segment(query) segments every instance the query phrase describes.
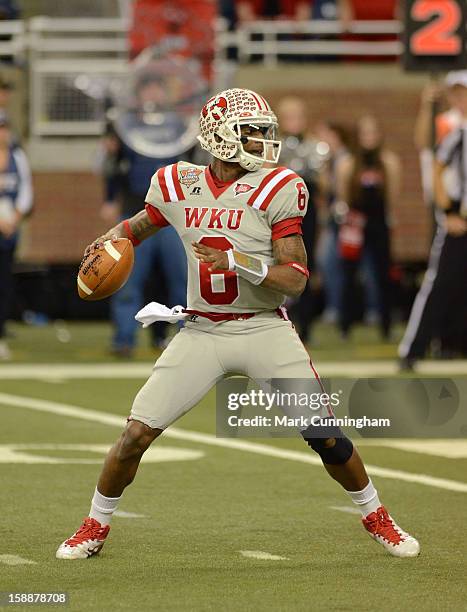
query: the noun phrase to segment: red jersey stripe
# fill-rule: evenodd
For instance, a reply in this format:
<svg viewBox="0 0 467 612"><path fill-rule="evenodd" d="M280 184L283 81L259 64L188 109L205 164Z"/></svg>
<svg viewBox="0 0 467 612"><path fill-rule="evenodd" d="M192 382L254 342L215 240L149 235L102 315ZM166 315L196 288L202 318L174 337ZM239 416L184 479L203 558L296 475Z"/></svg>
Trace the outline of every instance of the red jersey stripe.
<svg viewBox="0 0 467 612"><path fill-rule="evenodd" d="M185 199L184 195L178 176L178 163L176 163L172 165L172 172L171 172L174 185L178 200L179 201L183 200Z"/></svg>
<svg viewBox="0 0 467 612"><path fill-rule="evenodd" d="M264 201L261 205L259 209L265 211L268 206L277 193L288 183L292 180L294 180L298 177L294 173L286 176L278 182L267 196Z"/></svg>
<svg viewBox="0 0 467 612"><path fill-rule="evenodd" d="M163 167L157 171L157 176L160 188L161 188L163 198L165 203L171 202L170 201L170 197L166 183L166 182L164 174L165 168Z"/></svg>
<svg viewBox="0 0 467 612"><path fill-rule="evenodd" d="M266 185L280 172L286 169L285 167L278 167L264 177L257 189L251 195L247 202L248 205L252 206L259 195Z"/></svg>

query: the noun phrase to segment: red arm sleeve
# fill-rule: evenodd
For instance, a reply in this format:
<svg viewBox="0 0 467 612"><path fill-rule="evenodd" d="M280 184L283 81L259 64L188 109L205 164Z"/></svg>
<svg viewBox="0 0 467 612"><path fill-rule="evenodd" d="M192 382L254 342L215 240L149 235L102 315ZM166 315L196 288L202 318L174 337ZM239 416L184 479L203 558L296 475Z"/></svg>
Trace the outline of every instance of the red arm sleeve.
<svg viewBox="0 0 467 612"><path fill-rule="evenodd" d="M162 228L171 224L165 218L160 211L150 204L146 203L145 208L147 212L150 219L154 225Z"/></svg>
<svg viewBox="0 0 467 612"><path fill-rule="evenodd" d="M302 222L302 217L294 217L292 218L288 218L278 222L272 225L272 241L294 234L302 235L303 234L301 226Z"/></svg>

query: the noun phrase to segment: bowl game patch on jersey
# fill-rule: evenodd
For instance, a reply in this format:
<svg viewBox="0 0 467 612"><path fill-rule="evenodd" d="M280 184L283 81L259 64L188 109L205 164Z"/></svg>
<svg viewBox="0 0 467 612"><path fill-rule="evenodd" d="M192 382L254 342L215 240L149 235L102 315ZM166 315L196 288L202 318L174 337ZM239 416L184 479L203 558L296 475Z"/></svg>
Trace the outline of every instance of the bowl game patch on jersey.
<svg viewBox="0 0 467 612"><path fill-rule="evenodd" d="M180 169L179 173L180 179L180 183L188 187L195 183L199 181L199 177L202 172L201 168L193 167L185 168Z"/></svg>

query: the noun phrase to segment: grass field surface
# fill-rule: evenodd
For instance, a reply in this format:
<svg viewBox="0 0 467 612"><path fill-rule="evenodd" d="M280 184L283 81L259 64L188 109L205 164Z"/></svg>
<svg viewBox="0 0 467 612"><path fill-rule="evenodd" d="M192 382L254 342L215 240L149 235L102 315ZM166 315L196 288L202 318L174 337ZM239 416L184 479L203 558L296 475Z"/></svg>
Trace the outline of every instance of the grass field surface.
<svg viewBox="0 0 467 612"><path fill-rule="evenodd" d="M86 515L105 450L119 434L136 392L144 381L144 367L150 368L151 349L142 347L138 354L143 373L115 369L105 352L109 331L105 325L69 325L70 342L60 342L54 327L38 328L11 327L14 363L0 367L0 471L1 477L0 592L68 592L70 610L323 610L465 610L467 602L465 547L467 448L465 441L437 444L428 441L399 448L384 440L360 446L362 457L372 468L386 468L386 474L372 476L382 499L401 526L419 539L423 551L418 559L391 558L364 531L347 495L328 477L314 455L298 438L238 440L236 445L215 437L215 400L213 391L152 446L133 484L126 491L102 554L88 560L71 562L55 560L56 546L73 532ZM338 338L324 327L317 330L316 362L359 359L370 363L395 356L395 345L381 345L372 330L358 330L356 343L340 347ZM102 377L66 374L76 367L94 362L108 363L110 368ZM48 375L21 377L21 368L29 364L48 364ZM70 366L54 376L61 364Z"/></svg>

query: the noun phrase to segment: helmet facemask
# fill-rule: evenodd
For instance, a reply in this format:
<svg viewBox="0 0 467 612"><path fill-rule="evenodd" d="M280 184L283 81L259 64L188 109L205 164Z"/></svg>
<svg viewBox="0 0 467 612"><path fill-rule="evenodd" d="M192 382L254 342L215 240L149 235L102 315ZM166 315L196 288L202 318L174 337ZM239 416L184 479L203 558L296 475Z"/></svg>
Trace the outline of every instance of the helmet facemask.
<svg viewBox="0 0 467 612"><path fill-rule="evenodd" d="M234 142L237 144L237 154L229 161L237 161L241 167L249 171L254 171L259 169L266 163L276 164L278 162L281 148L281 142L276 138L277 130L277 120L273 117L256 120L242 120L238 119L232 122L228 126L235 136ZM243 146L250 143L258 143L262 146L254 151L246 151ZM249 130L254 134L261 132L262 136L253 136L248 134Z"/></svg>

